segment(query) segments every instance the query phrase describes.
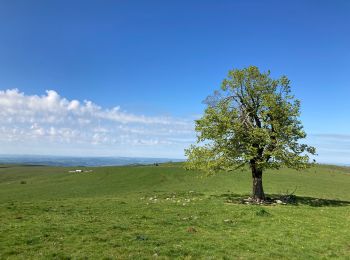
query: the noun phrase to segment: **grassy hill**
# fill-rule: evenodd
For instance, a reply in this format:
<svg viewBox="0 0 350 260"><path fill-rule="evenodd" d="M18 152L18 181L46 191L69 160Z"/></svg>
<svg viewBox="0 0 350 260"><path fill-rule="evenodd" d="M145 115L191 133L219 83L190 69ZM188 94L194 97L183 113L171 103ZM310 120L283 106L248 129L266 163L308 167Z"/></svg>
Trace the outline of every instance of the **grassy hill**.
<svg viewBox="0 0 350 260"><path fill-rule="evenodd" d="M301 172L285 169L278 171L268 171L264 176L264 190L270 196L275 197L296 190L293 204L283 205L247 205L239 203L240 199L248 197L251 189L251 179L248 171L240 171L204 177L197 172L184 171L181 164L165 164L158 166L141 166L89 168L93 172L85 173L69 173L70 168L35 166L0 165L0 259L14 258L29 259L76 259L175 258L196 259L200 258L243 259L281 259L285 258L304 259L337 258L350 259L350 168L331 166L318 166Z"/></svg>

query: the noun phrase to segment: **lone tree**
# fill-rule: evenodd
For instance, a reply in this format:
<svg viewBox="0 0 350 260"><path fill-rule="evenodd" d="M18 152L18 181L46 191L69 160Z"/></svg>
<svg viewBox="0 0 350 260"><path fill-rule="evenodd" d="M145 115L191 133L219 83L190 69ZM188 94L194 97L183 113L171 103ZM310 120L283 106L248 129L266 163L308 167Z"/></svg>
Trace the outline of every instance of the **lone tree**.
<svg viewBox="0 0 350 260"><path fill-rule="evenodd" d="M262 73L255 65L241 70L237 69L229 71L227 78L223 80L221 90L215 92L204 101L207 107L202 118L196 121L197 145L192 145L184 151L188 159L186 165L187 169L198 169L213 172L220 170L230 171L249 164L253 180L253 187L252 196L254 200L259 201L265 200L262 182L262 175L264 170L270 168L278 169L283 166L296 169L306 168L310 164L308 153L314 155L316 150L312 147L305 144L299 144L298 140L307 137L299 118L300 103L291 93L289 80L285 75L278 79L271 79L270 72Z"/></svg>

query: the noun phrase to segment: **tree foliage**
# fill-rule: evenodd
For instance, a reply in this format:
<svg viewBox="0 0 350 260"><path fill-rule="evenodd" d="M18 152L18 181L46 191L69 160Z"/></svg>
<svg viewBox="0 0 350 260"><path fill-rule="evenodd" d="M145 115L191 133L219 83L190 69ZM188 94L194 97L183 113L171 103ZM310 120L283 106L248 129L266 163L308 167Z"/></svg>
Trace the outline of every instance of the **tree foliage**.
<svg viewBox="0 0 350 260"><path fill-rule="evenodd" d="M186 149L185 153L188 158L186 167L190 169L200 169L209 172L214 172L218 170L231 170L248 164L252 165L261 171L268 168L279 168L283 166L298 169L308 167L310 159L308 154L315 155L315 148L304 144L300 144L299 140L305 138L306 134L299 119L300 113L300 102L291 93L290 81L285 75L277 79L270 78L270 72L261 73L257 67L251 66L247 68L230 70L226 79L223 80L220 90L216 91L204 101L207 106L202 118L196 120L197 144Z"/></svg>

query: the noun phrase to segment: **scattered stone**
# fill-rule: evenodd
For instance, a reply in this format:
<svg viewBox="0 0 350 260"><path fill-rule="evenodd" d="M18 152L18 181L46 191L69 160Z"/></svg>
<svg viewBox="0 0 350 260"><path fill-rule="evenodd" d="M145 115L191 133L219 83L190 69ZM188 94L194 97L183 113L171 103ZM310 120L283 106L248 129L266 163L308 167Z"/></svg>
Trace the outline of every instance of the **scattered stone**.
<svg viewBox="0 0 350 260"><path fill-rule="evenodd" d="M242 198L241 203L245 204L254 205L270 205L274 203L276 201L269 199L271 198L266 197L266 199L264 200L254 199L250 197L249 198L243 199Z"/></svg>
<svg viewBox="0 0 350 260"><path fill-rule="evenodd" d="M276 200L274 201L278 204L282 204L283 202L280 200Z"/></svg>

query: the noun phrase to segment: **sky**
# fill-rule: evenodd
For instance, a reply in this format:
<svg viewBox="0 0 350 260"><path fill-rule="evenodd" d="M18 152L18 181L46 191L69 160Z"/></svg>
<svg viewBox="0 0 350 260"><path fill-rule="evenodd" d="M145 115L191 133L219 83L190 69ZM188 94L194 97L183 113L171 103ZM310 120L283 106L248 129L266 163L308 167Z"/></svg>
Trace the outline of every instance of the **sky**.
<svg viewBox="0 0 350 260"><path fill-rule="evenodd" d="M194 120L202 114L204 109L203 100L218 88L230 69L256 65L263 71L270 70L272 77L288 76L292 84L292 91L301 102L301 118L308 136L306 142L317 147L318 162L350 164L350 47L350 2L345 0L325 1L119 1L64 0L36 1L1 0L0 8L0 154L36 154L90 156L131 156L184 158L184 149L195 141Z"/></svg>

